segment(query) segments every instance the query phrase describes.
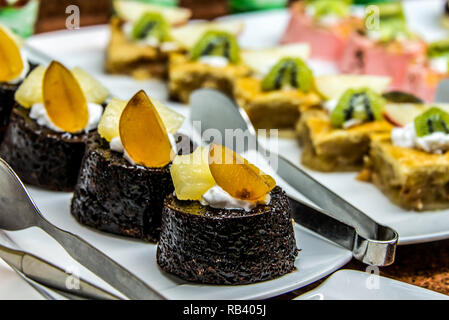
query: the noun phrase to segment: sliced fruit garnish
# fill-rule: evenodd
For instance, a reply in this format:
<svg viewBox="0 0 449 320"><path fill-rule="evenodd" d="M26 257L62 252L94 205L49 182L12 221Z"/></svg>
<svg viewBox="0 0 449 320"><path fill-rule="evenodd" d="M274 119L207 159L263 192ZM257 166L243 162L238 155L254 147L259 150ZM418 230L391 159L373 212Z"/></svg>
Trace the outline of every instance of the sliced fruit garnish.
<svg viewBox="0 0 449 320"><path fill-rule="evenodd" d="M167 133L165 126L153 104L144 91L142 90L135 94L127 104L120 117L119 128L120 138L125 150L136 163L149 167L163 167L171 161L172 148Z"/></svg>
<svg viewBox="0 0 449 320"><path fill-rule="evenodd" d="M220 145L212 144L209 151L209 167L212 175L217 185L234 197L239 199L248 200L257 200L261 199L265 196L275 187L276 183L274 179L249 162L244 158L230 149Z"/></svg>
<svg viewBox="0 0 449 320"><path fill-rule="evenodd" d="M191 15L191 10L184 8L161 6L134 1L124 0L114 0L113 3L116 14L121 18L127 21L134 22L140 18L144 12L157 12L163 15L168 22L172 25L180 25L186 23L189 19Z"/></svg>
<svg viewBox="0 0 449 320"><path fill-rule="evenodd" d="M140 40L145 39L151 37L156 39L161 42L170 40L170 25L166 20L163 15L157 12L145 12L135 23L132 30L131 35L134 40Z"/></svg>
<svg viewBox="0 0 449 320"><path fill-rule="evenodd" d="M190 56L192 60L196 60L203 56L221 56L227 58L231 63L235 63L239 61L240 57L239 52L239 47L235 36L227 32L218 30L209 30L199 40L190 51Z"/></svg>
<svg viewBox="0 0 449 320"><path fill-rule="evenodd" d="M75 78L76 78L82 89L87 101L98 104L102 104L110 95L109 90L104 87L101 83L88 73L79 67L74 67L71 71Z"/></svg>
<svg viewBox="0 0 449 320"><path fill-rule="evenodd" d="M31 107L33 104L43 102L42 91L42 85L44 74L47 69L43 66L39 66L34 69L30 73L21 84L16 92L15 97L16 101L24 107L27 108ZM110 93L107 89L88 73L81 68L75 67L71 71L81 88L83 92L87 102L91 102L101 104L107 99Z"/></svg>
<svg viewBox="0 0 449 320"><path fill-rule="evenodd" d="M34 104L43 102L42 91L42 82L46 68L43 66L39 66L34 69L31 72L25 79L22 83L17 90L15 94L15 100L21 105L26 108L30 108Z"/></svg>
<svg viewBox="0 0 449 320"><path fill-rule="evenodd" d="M255 50L242 50L241 55L242 61L247 65L253 70L261 74L266 74L272 66L274 66L277 62L283 58L290 57L295 58L299 58L305 61L309 58L310 54L310 44L301 43L299 44L292 44L284 45L277 47L267 49Z"/></svg>
<svg viewBox="0 0 449 320"><path fill-rule="evenodd" d="M176 156L173 160L170 170L172 179L175 189L176 195L179 200L201 200L203 194L208 190L215 185L215 181L210 171L208 158L209 158L209 147L198 147L193 153L181 156Z"/></svg>
<svg viewBox="0 0 449 320"><path fill-rule="evenodd" d="M77 132L85 128L88 122L89 116L86 99L81 88L73 74L64 66L60 62L53 61L45 72L43 80L42 89L43 99L46 111L54 125L67 132Z"/></svg>
<svg viewBox="0 0 449 320"><path fill-rule="evenodd" d="M244 23L239 21L231 21L229 22L201 22L188 24L184 26L173 28L171 34L172 38L180 44L183 48L189 49L193 47L199 40L203 34L209 30L218 30L227 32L236 36L241 33L244 27Z"/></svg>
<svg viewBox="0 0 449 320"><path fill-rule="evenodd" d="M6 82L14 79L20 76L23 70L24 66L21 55L20 50L17 44L3 28L0 28L0 82Z"/></svg>
<svg viewBox="0 0 449 320"><path fill-rule="evenodd" d="M437 107L432 107L426 111L422 114L415 118L414 122L415 126L416 133L418 137L422 137L437 132L441 132L445 134L449 134L449 113L448 113Z"/></svg>
<svg viewBox="0 0 449 320"><path fill-rule="evenodd" d="M381 95L389 102L394 103L406 103L419 104L423 104L424 102L422 99L410 93L399 91L390 91L385 93Z"/></svg>
<svg viewBox="0 0 449 320"><path fill-rule="evenodd" d="M113 98L107 105L98 125L98 131L101 136L109 142L115 137L119 137L119 124L121 115L126 106L129 101ZM154 98L150 99L162 120L168 133L175 134L181 126L185 118L185 117L166 106Z"/></svg>
<svg viewBox="0 0 449 320"><path fill-rule="evenodd" d="M297 58L286 57L282 59L272 67L262 81L261 86L263 91L278 90L286 87L291 88L296 88L303 92L308 92L312 90L314 86L314 79L312 71L301 59Z"/></svg>
<svg viewBox="0 0 449 320"><path fill-rule="evenodd" d="M426 105L422 104L398 103L392 104L385 104L383 115L386 120L395 126L402 127L408 124L413 122L415 118L422 113L428 108Z"/></svg>
<svg viewBox="0 0 449 320"><path fill-rule="evenodd" d="M330 115L332 125L336 127L341 127L348 121L355 120L359 123L369 122L382 119L382 114L385 101L380 95L368 88L363 88L359 89L348 89L339 100L338 104L332 111Z"/></svg>
<svg viewBox="0 0 449 320"><path fill-rule="evenodd" d="M318 91L323 97L329 100L335 99L339 99L346 90L353 88L367 87L379 94L381 94L386 91L391 82L391 78L382 76L356 75L327 75L325 76L319 76L315 77L315 84Z"/></svg>
<svg viewBox="0 0 449 320"><path fill-rule="evenodd" d="M429 106L424 104L404 103L387 103L384 108L383 115L385 119L395 126L402 127L414 121L414 119L423 113L430 108ZM436 106L444 111L449 112L449 104L436 104L433 106Z"/></svg>

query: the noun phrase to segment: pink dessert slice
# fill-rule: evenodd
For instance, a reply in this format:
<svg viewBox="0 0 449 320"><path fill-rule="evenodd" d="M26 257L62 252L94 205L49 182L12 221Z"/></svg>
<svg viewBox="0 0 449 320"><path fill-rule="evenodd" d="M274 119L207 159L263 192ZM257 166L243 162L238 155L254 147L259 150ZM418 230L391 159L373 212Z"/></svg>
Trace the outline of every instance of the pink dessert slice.
<svg viewBox="0 0 449 320"><path fill-rule="evenodd" d="M362 22L359 18L353 17L342 19L330 25L321 24L312 17L308 16L305 11L305 4L302 2L297 2L292 5L290 9L291 16L285 32L280 43L287 43L302 42L309 43L311 47L311 58L320 59L331 61L337 61L343 52L350 35Z"/></svg>

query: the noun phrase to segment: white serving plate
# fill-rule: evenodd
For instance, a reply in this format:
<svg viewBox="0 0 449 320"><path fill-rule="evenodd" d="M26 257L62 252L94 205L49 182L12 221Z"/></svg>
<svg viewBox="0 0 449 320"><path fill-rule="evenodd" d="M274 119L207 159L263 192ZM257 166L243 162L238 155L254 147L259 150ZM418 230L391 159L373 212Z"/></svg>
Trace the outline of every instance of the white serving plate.
<svg viewBox="0 0 449 320"><path fill-rule="evenodd" d="M352 270L339 270L332 275L318 287L298 297L294 300L448 300L449 296L441 294L436 292L381 276L375 276L369 273Z"/></svg>

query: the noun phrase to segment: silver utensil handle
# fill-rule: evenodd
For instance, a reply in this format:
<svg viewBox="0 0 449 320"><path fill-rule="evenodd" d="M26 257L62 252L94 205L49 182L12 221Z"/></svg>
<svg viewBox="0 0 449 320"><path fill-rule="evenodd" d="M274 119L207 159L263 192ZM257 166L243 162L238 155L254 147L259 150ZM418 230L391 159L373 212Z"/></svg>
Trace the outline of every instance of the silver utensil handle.
<svg viewBox="0 0 449 320"><path fill-rule="evenodd" d="M398 236L397 232L390 228L379 224L333 192L320 184L303 170L297 167L283 157L278 156L278 169L277 173L293 187L313 202L319 205L323 210L310 207L309 205L303 204L301 210L308 214L297 222L352 251L355 258L363 262L371 265L384 266L392 264L394 260ZM354 228L355 224L359 228Z"/></svg>
<svg viewBox="0 0 449 320"><path fill-rule="evenodd" d="M37 222L38 226L59 242L62 246L74 259L129 298L135 299L162 300L166 298L138 278L133 274L100 251L79 237L73 234L58 228L50 223L40 215L41 219Z"/></svg>

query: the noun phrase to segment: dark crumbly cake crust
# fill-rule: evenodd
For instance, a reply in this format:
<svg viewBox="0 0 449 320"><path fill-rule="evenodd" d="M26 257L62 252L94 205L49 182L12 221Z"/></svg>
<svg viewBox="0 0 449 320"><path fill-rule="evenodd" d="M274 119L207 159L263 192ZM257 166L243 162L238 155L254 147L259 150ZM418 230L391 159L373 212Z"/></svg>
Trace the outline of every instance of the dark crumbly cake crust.
<svg viewBox="0 0 449 320"><path fill-rule="evenodd" d="M239 210L216 209L206 206L202 206L198 201L181 201L171 194L165 199L162 217L162 229L157 251L157 262L164 271L174 274L185 280L202 283L230 285L246 284L273 279L288 273L294 270L294 263L298 252L296 244L288 199L280 187L276 187L271 193L271 200L270 205L259 205L251 211Z"/></svg>
<svg viewBox="0 0 449 320"><path fill-rule="evenodd" d="M91 132L88 136L87 145L82 167L71 205L71 214L81 223L99 230L125 236L142 239L146 241L156 242L159 237L163 202L166 195L173 192L174 188L171 179L169 165L162 168L149 168L131 164L119 153L110 150L109 143L96 132Z"/></svg>
<svg viewBox="0 0 449 320"><path fill-rule="evenodd" d="M85 147L85 142L86 134L82 133L80 134L60 133L39 125L28 116L30 111L16 104L12 110L10 123L5 133L4 140L0 147L0 156L7 161L23 182L29 184L56 191L72 191L76 183Z"/></svg>
<svg viewBox="0 0 449 320"><path fill-rule="evenodd" d="M14 84L0 83L0 144L2 140L9 122L11 112L15 102L14 96L18 86Z"/></svg>

